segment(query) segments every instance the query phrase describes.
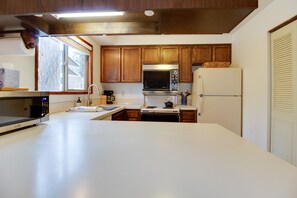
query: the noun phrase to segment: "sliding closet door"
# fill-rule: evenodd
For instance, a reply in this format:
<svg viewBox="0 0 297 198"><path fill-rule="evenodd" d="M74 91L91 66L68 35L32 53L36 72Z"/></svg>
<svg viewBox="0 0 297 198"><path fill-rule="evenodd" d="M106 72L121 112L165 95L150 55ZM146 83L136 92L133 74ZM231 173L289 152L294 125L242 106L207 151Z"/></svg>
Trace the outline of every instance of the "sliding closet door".
<svg viewBox="0 0 297 198"><path fill-rule="evenodd" d="M297 20L276 31L271 34L271 54L272 70L271 77L272 81L271 100L271 152L276 155L297 166L297 64Z"/></svg>

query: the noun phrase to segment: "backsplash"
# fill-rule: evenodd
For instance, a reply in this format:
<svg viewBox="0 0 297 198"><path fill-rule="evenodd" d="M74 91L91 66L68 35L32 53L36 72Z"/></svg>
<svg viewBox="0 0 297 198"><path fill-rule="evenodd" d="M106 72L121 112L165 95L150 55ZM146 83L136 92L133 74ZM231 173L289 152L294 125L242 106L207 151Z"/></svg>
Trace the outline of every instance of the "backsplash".
<svg viewBox="0 0 297 198"><path fill-rule="evenodd" d="M102 86L104 90L113 90L116 99L116 103L119 104L132 104L143 105L144 103L144 97L142 93L143 85L142 83L102 83ZM189 91L191 92L192 87L192 83L182 83L178 84L180 85L179 91L182 92ZM182 103L181 102L180 96L178 96L177 101L178 104Z"/></svg>

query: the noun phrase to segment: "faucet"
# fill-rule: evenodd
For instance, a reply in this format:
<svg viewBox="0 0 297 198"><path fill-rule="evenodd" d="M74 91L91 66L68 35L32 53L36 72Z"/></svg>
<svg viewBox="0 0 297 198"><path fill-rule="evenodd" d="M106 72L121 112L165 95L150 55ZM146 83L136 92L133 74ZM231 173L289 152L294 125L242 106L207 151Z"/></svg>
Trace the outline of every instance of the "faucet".
<svg viewBox="0 0 297 198"><path fill-rule="evenodd" d="M91 98L90 97L91 87L94 86L95 87L97 91L97 94L99 97L100 93L100 92L96 84L91 84L90 86L89 84L88 90L87 105L87 106L91 106L92 102Z"/></svg>

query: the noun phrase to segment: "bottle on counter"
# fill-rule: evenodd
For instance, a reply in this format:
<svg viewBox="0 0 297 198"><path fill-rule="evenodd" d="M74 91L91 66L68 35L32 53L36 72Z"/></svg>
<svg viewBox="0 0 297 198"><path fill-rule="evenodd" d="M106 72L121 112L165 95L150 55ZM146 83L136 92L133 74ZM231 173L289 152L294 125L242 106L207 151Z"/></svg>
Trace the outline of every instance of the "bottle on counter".
<svg viewBox="0 0 297 198"><path fill-rule="evenodd" d="M82 106L81 105L81 101L79 96L78 99L76 103L76 107Z"/></svg>

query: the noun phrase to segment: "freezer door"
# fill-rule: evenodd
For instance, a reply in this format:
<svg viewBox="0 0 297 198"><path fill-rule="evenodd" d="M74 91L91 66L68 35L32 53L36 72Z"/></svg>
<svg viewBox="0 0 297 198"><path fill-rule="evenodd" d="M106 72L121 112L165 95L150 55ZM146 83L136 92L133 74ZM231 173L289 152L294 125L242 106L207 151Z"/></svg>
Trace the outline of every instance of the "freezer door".
<svg viewBox="0 0 297 198"><path fill-rule="evenodd" d="M195 88L197 91L199 96L200 94L207 95L222 95L220 96L229 95L241 95L241 81L242 83L241 74L242 73L241 68L200 68L194 72L194 80Z"/></svg>
<svg viewBox="0 0 297 198"><path fill-rule="evenodd" d="M199 100L200 107L198 107L198 122L201 123L216 123L224 127L241 136L241 122L242 118L241 113L241 97L239 96L235 97L221 96L205 96L197 99Z"/></svg>

